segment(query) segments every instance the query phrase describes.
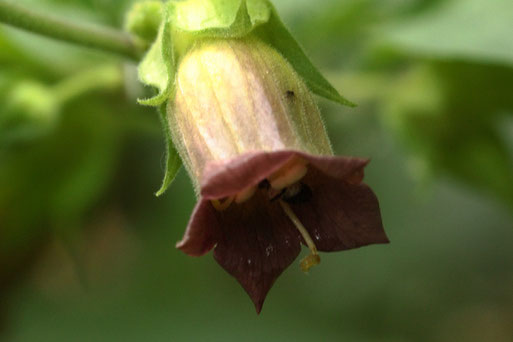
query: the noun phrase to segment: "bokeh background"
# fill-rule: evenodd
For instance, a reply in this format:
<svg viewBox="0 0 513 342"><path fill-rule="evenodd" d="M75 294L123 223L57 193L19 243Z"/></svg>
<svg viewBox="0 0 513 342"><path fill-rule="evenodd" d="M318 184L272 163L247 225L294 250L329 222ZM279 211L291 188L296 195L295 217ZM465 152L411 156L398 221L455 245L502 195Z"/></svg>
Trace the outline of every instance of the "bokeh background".
<svg viewBox="0 0 513 342"><path fill-rule="evenodd" d="M210 255L191 259L175 249L196 200L184 170L164 197L154 197L163 173L164 141L155 111L136 105L136 98L148 92L137 83L134 65L110 55L98 53L0 26L0 341L306 341L418 341L513 342L513 4L511 0L275 0L276 6L309 55L341 92L360 106L352 110L319 100L337 154L372 157L366 178L380 199L384 223L392 243L323 256L323 262L306 277L294 263L275 284L259 317L242 288L217 265ZM128 0L18 0L20 4L70 18L121 27Z"/></svg>

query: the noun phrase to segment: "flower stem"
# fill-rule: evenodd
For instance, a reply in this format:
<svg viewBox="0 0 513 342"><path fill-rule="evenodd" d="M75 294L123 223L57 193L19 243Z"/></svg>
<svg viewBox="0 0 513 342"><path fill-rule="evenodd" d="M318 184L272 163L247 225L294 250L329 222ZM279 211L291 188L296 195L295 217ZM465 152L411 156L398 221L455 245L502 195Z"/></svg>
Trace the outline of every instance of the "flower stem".
<svg viewBox="0 0 513 342"><path fill-rule="evenodd" d="M133 60L138 60L141 56L141 52L138 48L135 40L131 38L129 34L108 27L94 26L89 24L72 22L68 20L49 15L36 12L8 1L0 0L0 22L15 27L50 37L103 51L108 51L116 54L121 55Z"/></svg>

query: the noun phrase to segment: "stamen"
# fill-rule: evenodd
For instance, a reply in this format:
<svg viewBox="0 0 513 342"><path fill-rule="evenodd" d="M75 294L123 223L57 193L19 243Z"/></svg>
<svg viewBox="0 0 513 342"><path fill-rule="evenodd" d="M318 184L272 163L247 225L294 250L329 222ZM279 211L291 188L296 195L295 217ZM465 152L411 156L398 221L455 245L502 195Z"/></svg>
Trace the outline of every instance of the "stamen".
<svg viewBox="0 0 513 342"><path fill-rule="evenodd" d="M251 198L254 194L256 190L256 187L254 186L250 186L252 187L248 187L237 194L236 194L235 198L235 202L239 204L245 202Z"/></svg>
<svg viewBox="0 0 513 342"><path fill-rule="evenodd" d="M289 204L296 204L308 202L312 198L313 194L311 189L305 184L301 182L292 185L286 188L283 194L282 199Z"/></svg>
<svg viewBox="0 0 513 342"><path fill-rule="evenodd" d="M270 202L273 202L281 198L284 193L286 192L286 188L285 188L280 191L272 191L274 192L269 191L270 197Z"/></svg>
<svg viewBox="0 0 513 342"><path fill-rule="evenodd" d="M231 196L227 198L222 202L219 200L211 200L211 202L214 208L219 211L223 211L227 209L230 206L234 199L234 196Z"/></svg>
<svg viewBox="0 0 513 342"><path fill-rule="evenodd" d="M320 257L318 253L317 249L311 237L306 229L299 219L295 214L292 209L287 203L281 200L279 202L287 216L288 216L300 233L304 239L307 245L311 252L308 256L301 260L300 265L302 271L306 273L312 267L320 263Z"/></svg>
<svg viewBox="0 0 513 342"><path fill-rule="evenodd" d="M269 181L272 188L280 190L290 185L295 183L305 176L307 172L307 166L308 162L299 157L295 157L290 160L279 170L269 177Z"/></svg>

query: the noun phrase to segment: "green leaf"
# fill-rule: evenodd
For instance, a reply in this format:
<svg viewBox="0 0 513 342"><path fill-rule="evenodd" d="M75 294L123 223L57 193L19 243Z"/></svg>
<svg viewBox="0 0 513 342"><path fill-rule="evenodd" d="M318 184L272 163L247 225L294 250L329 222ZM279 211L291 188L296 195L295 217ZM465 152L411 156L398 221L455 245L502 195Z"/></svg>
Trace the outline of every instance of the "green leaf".
<svg viewBox="0 0 513 342"><path fill-rule="evenodd" d="M476 0L455 0L448 2L441 3L431 10L397 24L386 27L381 27L379 31L380 40L416 54L420 54L438 58L463 59L481 62L487 62L513 65L513 0L494 0L490 1Z"/></svg>
<svg viewBox="0 0 513 342"><path fill-rule="evenodd" d="M196 34L214 37L241 37L251 32L255 27L268 21L271 13L269 5L266 0L189 0L180 2L170 2L171 10L171 21L175 29L182 31L193 32Z"/></svg>
<svg viewBox="0 0 513 342"><path fill-rule="evenodd" d="M509 205L513 205L513 153L508 147L506 136L511 132L501 131L507 123L506 117L513 109L511 90L513 86L513 69L502 66L495 66L472 63L452 62L443 61L414 66L409 71L403 70L398 78L389 82L390 86L384 103L380 106L385 112L382 117L386 122L390 131L395 133L413 153L415 160L420 160L432 174L447 174L471 186L485 191L502 200ZM493 83L494 87L482 87Z"/></svg>
<svg viewBox="0 0 513 342"><path fill-rule="evenodd" d="M281 53L292 65L298 73L304 80L311 91L320 96L343 105L354 107L356 105L342 96L338 92L324 77L307 56L299 44L286 27L279 17L275 8L269 3L271 7L271 16L267 24L261 26L255 31L257 35L265 41L269 43Z"/></svg>
<svg viewBox="0 0 513 342"><path fill-rule="evenodd" d="M141 99L137 101L143 105L158 106L168 100L171 95L174 80L175 70L174 54L173 45L171 39L171 31L169 22L166 18L162 23L156 40L143 60L140 64L138 70L139 78L143 83L157 88L159 92L155 97L148 99Z"/></svg>
<svg viewBox="0 0 513 342"><path fill-rule="evenodd" d="M160 105L159 109L159 113L161 121L164 131L166 143L166 168L164 177L163 182L160 189L156 193L156 197L163 195L169 186L175 178L182 164L180 156L175 148L171 138L171 134L167 120L166 113L166 103Z"/></svg>
<svg viewBox="0 0 513 342"><path fill-rule="evenodd" d="M24 80L17 82L8 82L4 85L0 86L0 90L6 97L2 99L3 107L0 113L0 145L9 143L26 141L41 138L54 131L59 120L60 106L59 100L51 87L34 80Z"/></svg>

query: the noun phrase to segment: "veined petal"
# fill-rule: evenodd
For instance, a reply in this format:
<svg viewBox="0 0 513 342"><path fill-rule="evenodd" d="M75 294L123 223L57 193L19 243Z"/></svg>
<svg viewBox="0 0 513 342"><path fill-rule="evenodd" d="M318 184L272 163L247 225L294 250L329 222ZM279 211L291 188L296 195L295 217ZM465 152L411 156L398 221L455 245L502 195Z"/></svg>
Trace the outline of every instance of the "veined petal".
<svg viewBox="0 0 513 342"><path fill-rule="evenodd" d="M299 234L292 224L285 215L277 202L270 202L263 192L258 192L251 200L241 205L236 205L225 211L216 213L221 224L222 234L214 250L214 258L228 273L235 277L251 298L258 313L261 310L265 297L277 278L297 257L300 252L301 247Z"/></svg>
<svg viewBox="0 0 513 342"><path fill-rule="evenodd" d="M300 158L308 163L308 172L301 182L305 184L311 192L306 201L288 202L306 229L319 251L336 251L360 247L371 244L389 243L383 228L377 198L369 187L361 182L368 160L357 158L325 156L313 156L303 152L289 151L246 153L227 162L216 162L208 165L201 187L201 198L194 212L183 240L176 246L186 253L195 256L203 255L215 246L214 257L225 270L236 278L250 296L259 312L269 290L276 279L300 253L300 242L305 242L280 205L270 197L267 189L259 188L249 201L242 203L234 203L225 210L215 210L210 201L216 199L230 198L243 190L256 185L294 158Z"/></svg>
<svg viewBox="0 0 513 342"><path fill-rule="evenodd" d="M378 201L372 190L365 184L352 184L312 169L302 181L312 189L312 195L309 201L290 205L296 214L310 234L318 250L327 252L344 250L361 247L366 245L388 243L388 239L383 228Z"/></svg>
<svg viewBox="0 0 513 342"><path fill-rule="evenodd" d="M208 253L213 248L216 243L218 238L222 232L220 223L218 219L216 210L214 209L209 201L199 201L195 208L182 240L176 244L176 247L188 255L198 257Z"/></svg>
<svg viewBox="0 0 513 342"><path fill-rule="evenodd" d="M223 198L237 193L250 186L256 185L261 181L278 170L291 159L297 157L305 159L315 168L321 172L334 178L352 183L359 183L363 178L363 169L369 162L367 159L337 156L317 156L299 151L291 150L282 150L274 152L252 152L241 155L228 161L217 161L207 164L200 184L202 197L209 199Z"/></svg>

